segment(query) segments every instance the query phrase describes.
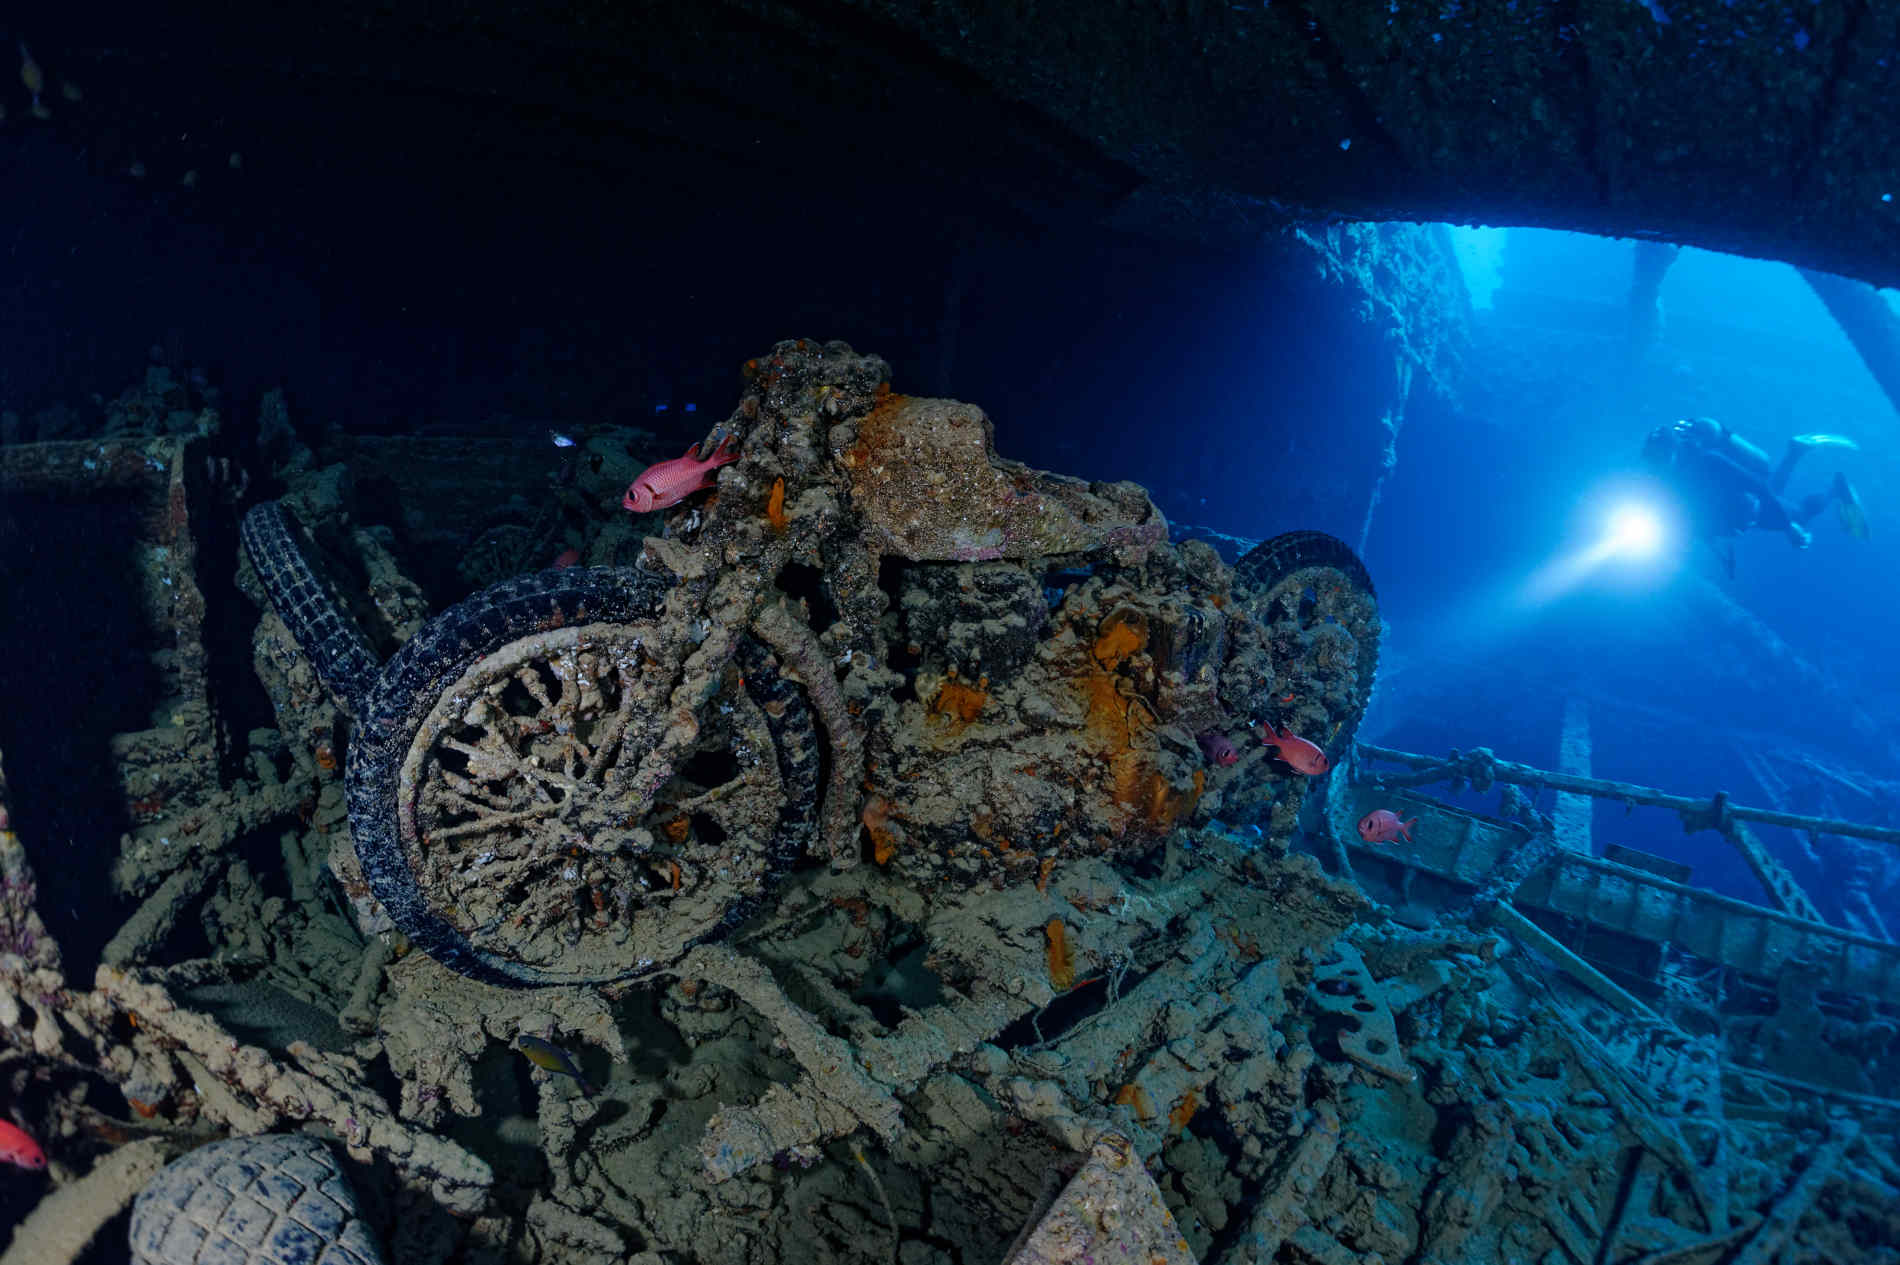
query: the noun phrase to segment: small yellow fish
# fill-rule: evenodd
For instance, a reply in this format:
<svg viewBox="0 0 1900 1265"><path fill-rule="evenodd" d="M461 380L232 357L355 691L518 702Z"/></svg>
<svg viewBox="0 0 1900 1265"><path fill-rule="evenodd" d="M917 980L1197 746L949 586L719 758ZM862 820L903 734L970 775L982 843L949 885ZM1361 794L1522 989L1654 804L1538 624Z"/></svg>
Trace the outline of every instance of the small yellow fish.
<svg viewBox="0 0 1900 1265"><path fill-rule="evenodd" d="M516 1047L536 1066L553 1073L568 1075L578 1082L584 1095L592 1097L597 1091L582 1074L576 1062L568 1052L544 1039L523 1032L516 1037Z"/></svg>
<svg viewBox="0 0 1900 1265"><path fill-rule="evenodd" d="M21 81L33 98L33 104L37 107L40 103L40 95L44 88L44 75L40 67L22 41L18 46L22 60L19 73Z"/></svg>

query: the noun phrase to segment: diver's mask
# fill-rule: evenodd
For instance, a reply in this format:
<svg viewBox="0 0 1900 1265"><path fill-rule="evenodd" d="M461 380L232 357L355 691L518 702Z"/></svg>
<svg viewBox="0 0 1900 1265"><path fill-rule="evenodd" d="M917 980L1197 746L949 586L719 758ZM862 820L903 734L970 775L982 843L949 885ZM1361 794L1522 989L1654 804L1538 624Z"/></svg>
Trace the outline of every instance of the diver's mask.
<svg viewBox="0 0 1900 1265"><path fill-rule="evenodd" d="M1673 424L1656 426L1647 434L1642 451L1642 458L1648 464L1662 466L1672 463L1680 446L1686 439L1686 433L1681 429L1686 423L1679 421Z"/></svg>

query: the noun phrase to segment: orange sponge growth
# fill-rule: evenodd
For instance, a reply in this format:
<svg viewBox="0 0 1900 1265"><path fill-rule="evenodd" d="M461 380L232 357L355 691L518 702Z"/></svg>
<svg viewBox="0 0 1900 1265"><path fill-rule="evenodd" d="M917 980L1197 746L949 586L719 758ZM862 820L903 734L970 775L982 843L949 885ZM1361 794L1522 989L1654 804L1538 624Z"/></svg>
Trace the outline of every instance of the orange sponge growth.
<svg viewBox="0 0 1900 1265"><path fill-rule="evenodd" d="M1157 771L1151 774L1145 803L1140 806L1144 820L1154 829L1164 831L1172 828L1177 821L1193 812L1205 787L1205 770L1195 769L1192 775L1192 789L1184 792L1175 790L1166 777Z"/></svg>
<svg viewBox="0 0 1900 1265"><path fill-rule="evenodd" d="M1112 670L1129 657L1145 649L1148 639L1146 619L1138 612L1124 609L1110 614L1099 626L1096 640L1092 648L1093 657L1105 668Z"/></svg>
<svg viewBox="0 0 1900 1265"><path fill-rule="evenodd" d="M1151 1099L1139 1084L1129 1082L1119 1090L1114 1100L1114 1105L1132 1107L1136 1118L1143 1121L1152 1120L1156 1114Z"/></svg>
<svg viewBox="0 0 1900 1265"><path fill-rule="evenodd" d="M1116 678L1110 673L1096 669L1089 669L1075 683L1087 710L1084 726L1092 747L1102 754L1117 754L1127 749L1131 738L1128 716L1130 701L1116 689Z"/></svg>
<svg viewBox="0 0 1900 1265"><path fill-rule="evenodd" d="M967 724L977 719L988 700L987 686L988 678L983 676L974 687L960 681L953 670L941 684L930 705L930 713L944 716L956 723Z"/></svg>
<svg viewBox="0 0 1900 1265"><path fill-rule="evenodd" d="M1196 1090L1189 1090L1170 1112L1169 1119L1172 1128L1176 1131L1184 1130L1201 1104Z"/></svg>
<svg viewBox="0 0 1900 1265"><path fill-rule="evenodd" d="M774 531L781 534L788 529L788 521L784 510L785 482L783 476L775 479L769 494L766 510L767 519Z"/></svg>
<svg viewBox="0 0 1900 1265"><path fill-rule="evenodd" d="M890 805L882 796L873 795L866 802L861 813L861 821L872 842L874 859L878 865L886 865L897 851L896 833L889 821Z"/></svg>
<svg viewBox="0 0 1900 1265"><path fill-rule="evenodd" d="M1075 971L1072 955L1066 939L1066 927L1059 918L1051 918L1045 929L1048 942L1046 953L1051 984L1059 992L1066 992L1075 985Z"/></svg>

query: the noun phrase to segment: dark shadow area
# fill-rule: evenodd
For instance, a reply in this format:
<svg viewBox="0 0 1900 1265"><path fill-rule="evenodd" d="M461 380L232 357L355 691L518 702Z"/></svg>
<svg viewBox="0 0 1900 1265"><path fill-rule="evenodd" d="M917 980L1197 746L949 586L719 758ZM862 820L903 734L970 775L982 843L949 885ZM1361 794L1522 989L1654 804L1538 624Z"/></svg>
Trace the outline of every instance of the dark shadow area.
<svg viewBox="0 0 1900 1265"><path fill-rule="evenodd" d="M260 979L199 985L179 992L180 1003L209 1015L244 1043L279 1052L287 1051L292 1043L300 1040L315 1048L334 1053L348 1053L355 1041L339 1027L331 1010L302 1000Z"/></svg>
<svg viewBox="0 0 1900 1265"><path fill-rule="evenodd" d="M255 609L236 584L239 546L236 506L196 495L191 528L197 555L194 577L209 612L225 612L225 618L207 618L202 627L206 669L206 687L212 710L221 728L222 777L256 777L248 762L248 734L255 728L274 728L277 720L268 695L251 659L254 622L242 614Z"/></svg>
<svg viewBox="0 0 1900 1265"><path fill-rule="evenodd" d="M1041 1010L1024 1016L1003 1029L994 1039L993 1044L1006 1051L1053 1041L1087 1018L1101 1011L1109 1003L1110 977L1103 975L1081 981L1068 991L1059 995ZM1120 980L1120 995L1124 996L1133 991L1153 972L1147 971L1131 971Z"/></svg>
<svg viewBox="0 0 1900 1265"><path fill-rule="evenodd" d="M928 964L930 946L921 929L893 919L889 924L887 946L881 958L869 966L851 998L870 1011L880 1025L887 1029L895 1029L902 1021L906 1011L921 1011L943 1000L942 980Z"/></svg>
<svg viewBox="0 0 1900 1265"><path fill-rule="evenodd" d="M110 745L112 735L149 728L162 686L146 654L151 635L138 597L143 578L131 550L142 535L140 509L123 495L100 495L79 499L12 494L0 509L0 654L0 752L4 752L13 827L30 849L39 886L38 911L62 947L68 978L89 981L104 944L129 910L104 881L117 854L118 839L131 825Z"/></svg>
<svg viewBox="0 0 1900 1265"><path fill-rule="evenodd" d="M676 1029L663 1018L660 987L632 989L615 1007L615 1022L627 1046L627 1073L630 1080L658 1080L690 1060L691 1053Z"/></svg>

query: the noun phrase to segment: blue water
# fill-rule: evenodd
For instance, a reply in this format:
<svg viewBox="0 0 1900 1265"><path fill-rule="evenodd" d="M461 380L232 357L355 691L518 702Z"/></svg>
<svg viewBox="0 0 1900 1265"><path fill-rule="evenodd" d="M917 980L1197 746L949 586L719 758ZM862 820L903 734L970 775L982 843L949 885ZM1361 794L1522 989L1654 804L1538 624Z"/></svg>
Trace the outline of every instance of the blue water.
<svg viewBox="0 0 1900 1265"><path fill-rule="evenodd" d="M1787 809L1890 821L1896 810L1896 691L1893 575L1900 556L1895 534L1895 411L1808 285L1789 266L1686 250L1666 278L1662 333L1633 371L1625 371L1622 342L1630 245L1522 229L1511 233L1493 306L1473 314L1483 349L1470 391L1496 439L1474 462L1468 447L1413 432L1366 551L1392 623L1391 654L1415 677L1431 677L1436 662L1490 677L1464 706L1453 684L1439 679L1430 711L1398 705L1374 713L1376 737L1422 751L1487 744L1529 764L1555 764L1563 696L1574 691L1594 700L1594 773L1694 796L1726 788L1737 802L1773 807L1745 757L1752 752L1788 790ZM1732 581L1711 550L1678 540L1655 563L1609 565L1559 598L1518 606L1520 578L1593 538L1599 492L1640 473L1635 453L1647 428L1694 413L1715 416L1777 457L1790 434L1820 430L1854 437L1860 452L1811 451L1788 485L1791 499L1824 486L1836 468L1848 474L1868 507L1872 540L1852 540L1837 527L1831 508L1813 523L1813 546L1797 552L1780 535L1758 531L1738 540ZM1670 813L1623 814L1621 808L1598 809L1599 840L1627 843L1695 865L1698 883L1759 900L1759 887L1714 834L1685 837ZM1762 833L1828 913L1846 861L1841 844L1823 840L1818 863L1785 832ZM1900 880L1900 851L1876 843L1888 909ZM1830 773L1873 791L1868 797L1840 788Z"/></svg>

